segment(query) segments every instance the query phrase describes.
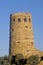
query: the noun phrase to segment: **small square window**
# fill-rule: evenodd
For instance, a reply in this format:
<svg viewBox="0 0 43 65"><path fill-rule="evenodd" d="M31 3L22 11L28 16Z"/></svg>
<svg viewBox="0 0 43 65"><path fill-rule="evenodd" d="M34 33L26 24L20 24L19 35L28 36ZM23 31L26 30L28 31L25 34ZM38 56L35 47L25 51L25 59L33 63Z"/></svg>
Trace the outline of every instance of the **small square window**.
<svg viewBox="0 0 43 65"><path fill-rule="evenodd" d="M17 42L20 43L20 41Z"/></svg>
<svg viewBox="0 0 43 65"><path fill-rule="evenodd" d="M25 26L25 28L28 28L28 26Z"/></svg>
<svg viewBox="0 0 43 65"><path fill-rule="evenodd" d="M15 22L15 19L12 20Z"/></svg>
<svg viewBox="0 0 43 65"><path fill-rule="evenodd" d="M30 43L33 44L33 42Z"/></svg>
<svg viewBox="0 0 43 65"><path fill-rule="evenodd" d="M29 52L29 50L26 51Z"/></svg>

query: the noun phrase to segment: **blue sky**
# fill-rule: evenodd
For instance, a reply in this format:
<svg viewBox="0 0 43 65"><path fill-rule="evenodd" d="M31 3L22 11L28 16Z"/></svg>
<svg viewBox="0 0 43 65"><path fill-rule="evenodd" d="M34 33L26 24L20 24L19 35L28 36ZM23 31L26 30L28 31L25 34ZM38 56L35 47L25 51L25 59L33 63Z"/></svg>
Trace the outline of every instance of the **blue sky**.
<svg viewBox="0 0 43 65"><path fill-rule="evenodd" d="M31 13L32 17L32 21L33 29L35 44L36 48L42 51L43 51L43 0L0 0L0 56L8 55L9 51L9 31L10 19L10 15L11 13L20 12L27 12Z"/></svg>

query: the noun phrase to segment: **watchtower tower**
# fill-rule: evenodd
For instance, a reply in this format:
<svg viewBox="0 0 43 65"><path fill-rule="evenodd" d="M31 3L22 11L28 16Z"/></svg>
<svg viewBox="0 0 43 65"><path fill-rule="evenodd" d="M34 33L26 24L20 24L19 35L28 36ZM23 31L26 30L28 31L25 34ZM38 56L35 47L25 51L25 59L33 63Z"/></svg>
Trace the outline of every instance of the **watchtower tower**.
<svg viewBox="0 0 43 65"><path fill-rule="evenodd" d="M22 54L26 57L27 55L27 57L31 55L35 55L38 54L39 56L43 56L43 52L41 52L34 47L34 37L32 27L32 17L30 13L14 13L16 14L11 14L10 17L10 44L9 51L12 56L15 56L17 54Z"/></svg>
<svg viewBox="0 0 43 65"><path fill-rule="evenodd" d="M20 53L26 56L26 55L30 53L28 52L32 49L34 49L34 39L32 27L32 21L31 14L29 13L15 13L17 14L12 14L10 17L11 21L9 22L11 23L10 26L10 44L11 44L10 48L11 52L10 50L12 56L13 55Z"/></svg>

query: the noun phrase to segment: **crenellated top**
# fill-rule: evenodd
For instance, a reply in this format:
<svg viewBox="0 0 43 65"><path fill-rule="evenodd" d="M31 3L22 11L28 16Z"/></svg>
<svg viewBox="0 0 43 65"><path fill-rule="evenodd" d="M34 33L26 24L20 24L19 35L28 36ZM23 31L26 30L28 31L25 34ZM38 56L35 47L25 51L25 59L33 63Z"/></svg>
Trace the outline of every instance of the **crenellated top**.
<svg viewBox="0 0 43 65"><path fill-rule="evenodd" d="M14 13L16 14L12 14L10 15L13 22L17 21L15 22L22 22L20 21L24 22L22 21L27 22L29 22L27 21L31 22L31 18L32 20L31 15L30 13Z"/></svg>
<svg viewBox="0 0 43 65"><path fill-rule="evenodd" d="M27 16L31 17L31 14L29 13L25 13L21 12L23 13L15 13L10 15L15 16Z"/></svg>

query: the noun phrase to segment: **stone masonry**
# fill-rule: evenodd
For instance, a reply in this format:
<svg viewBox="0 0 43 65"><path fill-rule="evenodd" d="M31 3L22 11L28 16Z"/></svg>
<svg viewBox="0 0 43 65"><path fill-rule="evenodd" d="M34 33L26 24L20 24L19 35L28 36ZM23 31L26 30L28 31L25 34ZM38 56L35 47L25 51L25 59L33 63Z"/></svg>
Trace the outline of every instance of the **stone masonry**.
<svg viewBox="0 0 43 65"><path fill-rule="evenodd" d="M26 57L33 55L37 55L36 54L40 56L41 57L43 57L43 52L40 51L35 48L34 43L34 38L32 26L32 17L30 13L14 13L16 14L11 14L10 17L10 44L9 53L13 56L20 53L24 55Z"/></svg>

